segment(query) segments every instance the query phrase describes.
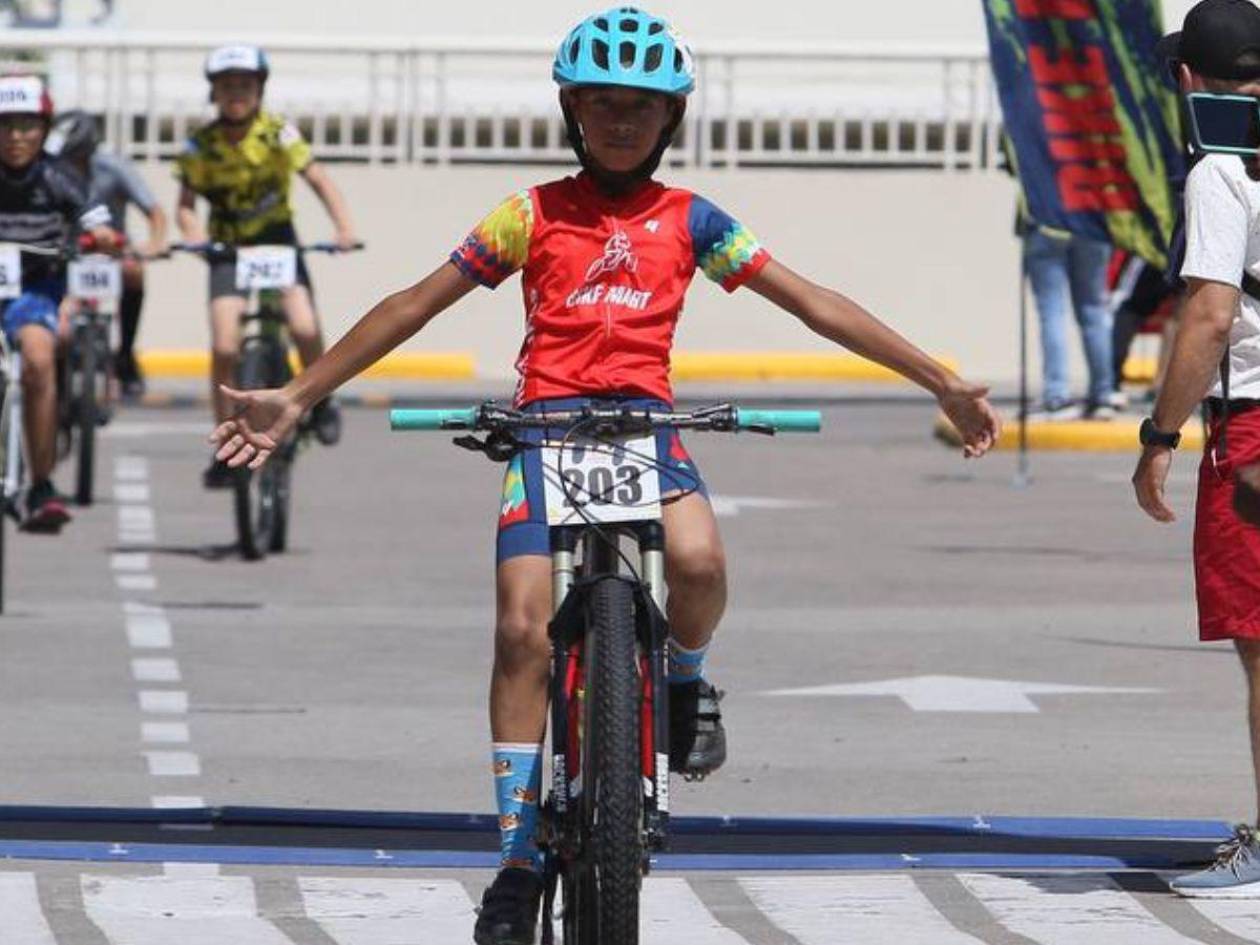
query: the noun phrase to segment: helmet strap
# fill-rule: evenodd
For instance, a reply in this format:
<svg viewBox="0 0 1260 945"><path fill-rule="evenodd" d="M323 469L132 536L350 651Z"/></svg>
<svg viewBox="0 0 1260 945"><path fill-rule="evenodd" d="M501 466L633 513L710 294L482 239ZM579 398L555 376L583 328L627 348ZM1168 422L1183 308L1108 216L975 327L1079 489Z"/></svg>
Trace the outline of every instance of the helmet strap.
<svg viewBox="0 0 1260 945"><path fill-rule="evenodd" d="M611 197L625 196L654 175L685 115L687 100L679 98L674 102L674 116L663 130L656 146L649 156L637 167L630 171L622 172L609 171L597 163L586 148L580 125L562 94L561 105L569 141L583 169L588 173L602 192Z"/></svg>

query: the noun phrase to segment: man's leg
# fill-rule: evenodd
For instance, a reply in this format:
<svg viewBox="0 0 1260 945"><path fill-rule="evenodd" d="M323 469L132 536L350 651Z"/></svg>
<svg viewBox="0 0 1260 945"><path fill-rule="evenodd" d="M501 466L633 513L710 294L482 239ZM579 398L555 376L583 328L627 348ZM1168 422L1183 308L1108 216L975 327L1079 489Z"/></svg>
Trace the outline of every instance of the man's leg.
<svg viewBox="0 0 1260 945"><path fill-rule="evenodd" d="M324 353L324 341L311 294L307 286L299 285L286 290L284 296L284 305L290 332L303 367L308 367ZM312 409L311 418L317 438L326 445L332 445L339 441L341 432L340 410L330 396L324 399Z"/></svg>
<svg viewBox="0 0 1260 945"><path fill-rule="evenodd" d="M212 299L210 303L211 340L212 347L211 392L216 421L221 422L232 415L231 403L219 390L220 385L235 386L240 344L240 321L247 308L247 299L236 295L224 295Z"/></svg>
<svg viewBox="0 0 1260 945"><path fill-rule="evenodd" d="M539 802L542 789L542 748L547 716L551 649L546 629L552 613L550 558L539 555L522 555L505 560L497 566L495 652L489 702L493 749L493 767L501 836L501 872L484 896L474 935L477 945L505 945L533 941L541 892L541 855L535 842Z"/></svg>
<svg viewBox="0 0 1260 945"><path fill-rule="evenodd" d="M704 676L704 659L726 605L726 576L725 557L715 518L708 500L697 492L663 506L665 534L665 567L668 590L666 609L671 628L670 653L670 769L692 775L709 775L723 764L727 753L719 706L720 695Z"/></svg>
<svg viewBox="0 0 1260 945"><path fill-rule="evenodd" d="M1069 266L1073 305L1081 330L1089 373L1088 407L1093 408L1107 403L1113 388L1112 320L1107 294L1106 277L1112 249L1108 243L1077 236L1070 241Z"/></svg>
<svg viewBox="0 0 1260 945"><path fill-rule="evenodd" d="M1257 823L1260 823L1260 639L1240 639L1235 639L1235 645L1241 661L1248 687L1248 723L1257 796Z"/></svg>
<svg viewBox="0 0 1260 945"><path fill-rule="evenodd" d="M28 324L18 329L17 336L22 352L23 423L29 449L31 484L27 499L28 514L23 526L29 531L55 533L69 520L70 514L52 486L51 477L56 458L57 414L57 336L44 325Z"/></svg>
<svg viewBox="0 0 1260 945"><path fill-rule="evenodd" d="M144 297L145 284L143 263L138 260L128 259L123 262L122 275L122 295L119 301L120 343L116 361L116 372L123 389L124 396L135 397L143 393L143 380L136 361L134 349Z"/></svg>
<svg viewBox="0 0 1260 945"><path fill-rule="evenodd" d="M1067 326L1070 289L1067 271L1067 241L1035 231L1024 238L1024 264L1034 297L1040 326L1043 385L1042 395L1043 405L1050 411L1060 410L1070 404L1071 398L1068 374L1068 353Z"/></svg>

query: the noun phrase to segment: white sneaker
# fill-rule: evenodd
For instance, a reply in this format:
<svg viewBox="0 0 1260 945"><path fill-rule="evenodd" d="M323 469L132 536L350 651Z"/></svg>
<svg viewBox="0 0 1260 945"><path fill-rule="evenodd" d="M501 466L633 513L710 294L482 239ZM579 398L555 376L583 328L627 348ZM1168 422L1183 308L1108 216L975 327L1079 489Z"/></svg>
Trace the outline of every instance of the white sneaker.
<svg viewBox="0 0 1260 945"><path fill-rule="evenodd" d="M1108 395L1106 403L1117 412L1123 412L1128 408L1129 400L1128 394L1122 390L1115 390Z"/></svg>
<svg viewBox="0 0 1260 945"><path fill-rule="evenodd" d="M1109 403L1102 403L1094 406L1089 409L1086 414L1086 419L1093 421L1114 421L1117 417L1117 410Z"/></svg>
<svg viewBox="0 0 1260 945"><path fill-rule="evenodd" d="M1028 414L1028 422L1048 423L1063 422L1078 420L1083 416L1083 410L1080 404L1071 401L1062 403L1050 405L1045 405L1039 410Z"/></svg>

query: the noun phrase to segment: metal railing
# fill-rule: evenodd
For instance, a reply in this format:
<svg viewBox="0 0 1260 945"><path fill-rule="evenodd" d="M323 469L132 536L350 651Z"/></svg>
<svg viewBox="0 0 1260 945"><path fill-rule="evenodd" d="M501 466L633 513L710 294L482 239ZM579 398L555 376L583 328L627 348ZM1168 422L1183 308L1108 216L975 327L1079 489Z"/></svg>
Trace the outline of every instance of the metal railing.
<svg viewBox="0 0 1260 945"><path fill-rule="evenodd" d="M937 46L893 48L851 45L714 45L697 50L698 87L668 160L681 167L806 166L922 167L949 170L982 170L996 167L1000 116L984 50ZM294 119L322 158L379 163L566 163L572 161L550 78L551 48L541 43L482 40L403 42L387 40L285 37L254 37L269 50L274 65L267 106ZM108 144L135 158L160 159L177 155L190 131L210 116L201 66L205 52L221 38L199 35L93 31L8 34L0 43L0 68L12 68L16 59L48 74L59 108L80 107L104 117Z"/></svg>

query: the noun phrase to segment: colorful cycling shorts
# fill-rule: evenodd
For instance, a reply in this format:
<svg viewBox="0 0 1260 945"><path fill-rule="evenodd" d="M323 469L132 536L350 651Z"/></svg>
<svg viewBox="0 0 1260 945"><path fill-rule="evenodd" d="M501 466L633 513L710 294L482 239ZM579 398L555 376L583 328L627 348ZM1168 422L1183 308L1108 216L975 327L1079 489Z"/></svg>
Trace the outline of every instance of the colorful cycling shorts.
<svg viewBox="0 0 1260 945"><path fill-rule="evenodd" d="M524 555L550 556L550 539L545 500L541 450L535 445L547 440L559 440L567 431L564 426L518 431L517 439L526 444L510 461L505 475L496 549L496 564ZM696 491L707 499L708 492L697 466L684 447L678 429L666 428L656 431L658 461L661 465L660 488L662 498ZM522 408L527 412L577 409L583 406L620 406L667 411L673 409L666 402L648 398L619 397L615 398L563 398L536 401Z"/></svg>
<svg viewBox="0 0 1260 945"><path fill-rule="evenodd" d="M29 285L19 297L0 304L3 308L3 328L8 340L13 344L20 329L28 325L38 325L55 334L58 330L59 318L59 306L66 293L65 280L58 278L37 281Z"/></svg>

